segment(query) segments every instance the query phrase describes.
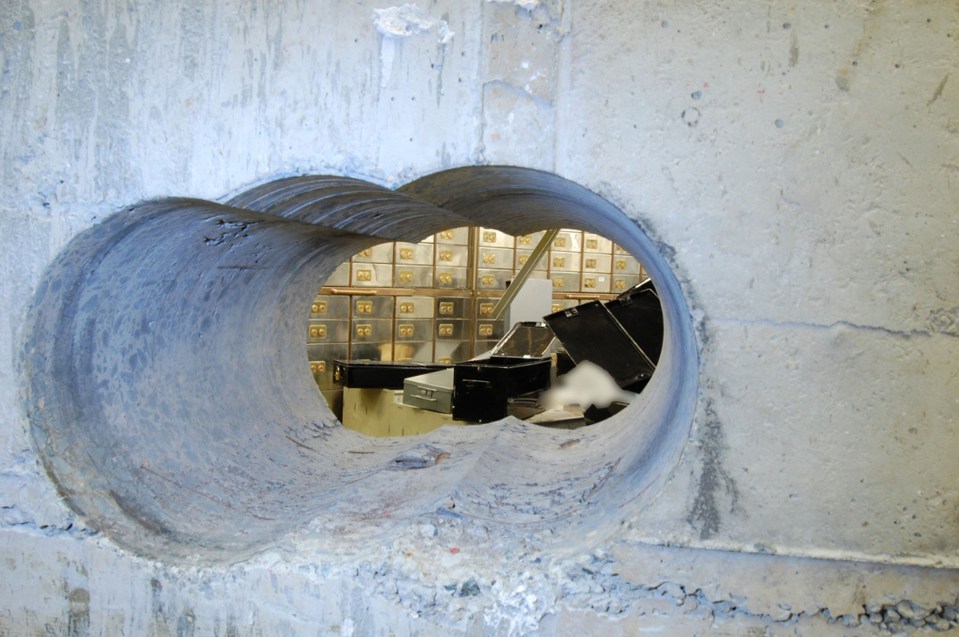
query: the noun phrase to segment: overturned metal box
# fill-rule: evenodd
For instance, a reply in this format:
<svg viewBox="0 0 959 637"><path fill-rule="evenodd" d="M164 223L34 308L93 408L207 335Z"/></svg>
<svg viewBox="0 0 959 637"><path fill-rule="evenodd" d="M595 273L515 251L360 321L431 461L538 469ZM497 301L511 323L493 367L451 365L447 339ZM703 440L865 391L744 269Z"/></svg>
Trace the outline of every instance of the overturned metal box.
<svg viewBox="0 0 959 637"><path fill-rule="evenodd" d="M403 383L403 403L409 406L416 407L436 412L448 414L452 412L453 406L454 383L453 368L447 368L406 378Z"/></svg>

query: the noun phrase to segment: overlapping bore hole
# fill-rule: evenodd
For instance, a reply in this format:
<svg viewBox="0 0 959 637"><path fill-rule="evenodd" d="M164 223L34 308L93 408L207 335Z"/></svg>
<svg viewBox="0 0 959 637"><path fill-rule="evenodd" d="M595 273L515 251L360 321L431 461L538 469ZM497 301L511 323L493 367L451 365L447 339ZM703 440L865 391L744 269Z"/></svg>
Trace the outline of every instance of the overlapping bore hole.
<svg viewBox="0 0 959 637"><path fill-rule="evenodd" d="M324 176L278 180L246 191L223 204L177 198L140 204L77 236L49 269L35 299L22 358L26 411L40 457L67 503L93 525L135 552L161 559L235 560L265 548L290 531L306 528L363 529L389 537L410 520L443 511L489 524L546 528L574 543L616 532L623 517L641 509L676 462L689 430L697 385L697 359L692 326L680 286L659 251L633 220L590 190L549 173L509 167L478 167L435 173L394 191L358 179ZM612 241L637 258L652 280L663 306L663 346L655 373L635 402L597 425L574 430L535 427L506 418L477 427L442 427L417 438L367 437L340 425L305 368L309 319L303 305L342 263L364 249L386 242L417 244L440 232L472 225L519 237L551 228L574 228Z"/></svg>

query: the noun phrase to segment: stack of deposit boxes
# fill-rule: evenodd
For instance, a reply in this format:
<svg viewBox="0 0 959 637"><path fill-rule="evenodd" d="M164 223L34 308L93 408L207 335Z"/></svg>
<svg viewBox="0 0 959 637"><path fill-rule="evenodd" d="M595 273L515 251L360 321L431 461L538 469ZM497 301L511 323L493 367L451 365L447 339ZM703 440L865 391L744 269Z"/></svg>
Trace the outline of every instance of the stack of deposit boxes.
<svg viewBox="0 0 959 637"><path fill-rule="evenodd" d="M418 243L391 242L364 249L334 271L311 303L307 339L309 363L317 384L336 415L342 415L342 387L333 381L333 360L369 360L451 364L467 360L492 348L509 330L503 319L492 320L493 308L511 280L528 259L544 232L514 236L489 228L464 227L443 231ZM539 263L532 277L551 280L553 293L552 312L557 312L591 300L610 300L645 278L641 264L609 239L577 230L563 229L554 239L546 256Z"/></svg>

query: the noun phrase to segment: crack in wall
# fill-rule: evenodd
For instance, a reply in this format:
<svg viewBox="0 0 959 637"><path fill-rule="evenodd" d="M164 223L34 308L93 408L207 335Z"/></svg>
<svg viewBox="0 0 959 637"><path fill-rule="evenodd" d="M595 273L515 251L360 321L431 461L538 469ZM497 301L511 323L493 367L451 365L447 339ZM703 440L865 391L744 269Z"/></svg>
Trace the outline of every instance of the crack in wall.
<svg viewBox="0 0 959 637"><path fill-rule="evenodd" d="M789 328L827 331L844 328L906 338L919 337L929 337L940 335L959 338L959 307L930 311L929 320L932 329L926 330L917 329L905 330L876 325L867 325L845 320L838 320L831 323L818 323L806 321L780 321L773 319L748 319L728 317L711 317L710 320L718 324L733 325L763 326L777 328Z"/></svg>

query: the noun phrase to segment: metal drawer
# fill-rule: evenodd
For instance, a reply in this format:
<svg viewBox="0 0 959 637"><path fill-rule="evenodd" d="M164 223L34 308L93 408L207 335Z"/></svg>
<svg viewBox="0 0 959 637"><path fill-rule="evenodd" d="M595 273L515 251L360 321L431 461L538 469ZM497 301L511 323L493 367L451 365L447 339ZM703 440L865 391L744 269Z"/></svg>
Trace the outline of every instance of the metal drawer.
<svg viewBox="0 0 959 637"><path fill-rule="evenodd" d="M551 276L554 292L580 292L580 273L554 272Z"/></svg>
<svg viewBox="0 0 959 637"><path fill-rule="evenodd" d="M433 361L433 341L421 342L401 342L399 341L394 344L394 351L393 360L399 362L408 362L429 363Z"/></svg>
<svg viewBox="0 0 959 637"><path fill-rule="evenodd" d="M468 340L470 336L469 332L472 321L466 320L449 320L440 319L436 320L435 333L437 340L453 340L457 341L464 340Z"/></svg>
<svg viewBox="0 0 959 637"><path fill-rule="evenodd" d="M477 269L477 287L482 290L505 290L507 281L511 280L513 276L512 270Z"/></svg>
<svg viewBox="0 0 959 637"><path fill-rule="evenodd" d="M403 404L442 413L450 413L452 409L453 385L453 368L410 377L404 380L403 397Z"/></svg>
<svg viewBox="0 0 959 637"><path fill-rule="evenodd" d="M611 291L615 293L621 293L640 283L641 279L641 275L623 275L621 276L613 276L612 281Z"/></svg>
<svg viewBox="0 0 959 637"><path fill-rule="evenodd" d="M512 248L514 245L514 237L501 231L489 228L480 228L478 232L478 242L481 247L493 247Z"/></svg>
<svg viewBox="0 0 959 637"><path fill-rule="evenodd" d="M582 251L582 231L575 231L565 230L558 233L554 239L551 246L552 250L578 252Z"/></svg>
<svg viewBox="0 0 959 637"><path fill-rule="evenodd" d="M469 319L472 315L472 299L467 297L438 297L436 300L436 315L437 319Z"/></svg>
<svg viewBox="0 0 959 637"><path fill-rule="evenodd" d="M466 289L468 284L467 275L467 268L463 267L455 267L437 266L436 270L435 287L442 289Z"/></svg>
<svg viewBox="0 0 959 637"><path fill-rule="evenodd" d="M467 226L457 228L444 230L439 232L434 235L434 240L436 244L459 245L466 246L469 242L469 236L470 228Z"/></svg>
<svg viewBox="0 0 959 637"><path fill-rule="evenodd" d="M539 232L523 235L516 236L515 243L517 249L525 248L531 250L536 247L546 231L539 231Z"/></svg>
<svg viewBox="0 0 959 637"><path fill-rule="evenodd" d="M504 269L512 271L514 254L512 249L481 247L478 252L478 268L487 269Z"/></svg>
<svg viewBox="0 0 959 637"><path fill-rule="evenodd" d="M349 307L350 302L349 297L345 296L325 295L317 295L310 306L310 319L348 319L350 310Z"/></svg>
<svg viewBox="0 0 959 637"><path fill-rule="evenodd" d="M477 319L475 337L478 340L500 340L505 334L506 330L505 321L501 319L497 320L481 320Z"/></svg>
<svg viewBox="0 0 959 637"><path fill-rule="evenodd" d="M395 315L397 320L404 319L411 319L432 318L434 315L434 308L435 306L433 297L417 296L411 296L409 297L397 297L395 304Z"/></svg>
<svg viewBox="0 0 959 637"><path fill-rule="evenodd" d="M321 389L328 389L337 387L333 379L334 360L348 358L349 347L346 343L340 344L312 344L307 347L310 369L314 378Z"/></svg>
<svg viewBox="0 0 959 637"><path fill-rule="evenodd" d="M469 265L469 250L468 246L451 245L437 244L435 261L438 268L459 267L465 267Z"/></svg>
<svg viewBox="0 0 959 637"><path fill-rule="evenodd" d="M393 321L390 319L376 319L354 318L352 322L351 335L353 342L378 343L388 342L392 340L393 332Z"/></svg>
<svg viewBox="0 0 959 637"><path fill-rule="evenodd" d="M584 273L591 272L602 273L607 275L611 273L612 257L607 255L584 253L583 256L582 269Z"/></svg>
<svg viewBox="0 0 959 637"><path fill-rule="evenodd" d="M532 250L517 250L515 258L515 266L514 268L517 272L525 266L532 253ZM532 272L546 272L549 259L547 255L543 255Z"/></svg>
<svg viewBox="0 0 959 637"><path fill-rule="evenodd" d="M640 275L640 264L636 259L629 255L616 255L612 260L612 273L615 275Z"/></svg>
<svg viewBox="0 0 959 637"><path fill-rule="evenodd" d="M348 343L350 330L348 320L311 320L308 322L307 339L307 343Z"/></svg>
<svg viewBox="0 0 959 637"><path fill-rule="evenodd" d="M476 299L476 317L479 319L487 319L493 315L493 312L499 299L489 298Z"/></svg>
<svg viewBox="0 0 959 637"><path fill-rule="evenodd" d="M554 272L558 271L563 272L579 272L581 269L581 254L577 252L566 252L553 250L550 254L549 259L550 271Z"/></svg>
<svg viewBox="0 0 959 637"><path fill-rule="evenodd" d="M390 243L379 244L362 250L352 257L353 263L373 263L388 264L393 262L394 245L391 241Z"/></svg>
<svg viewBox="0 0 959 637"><path fill-rule="evenodd" d="M438 340L435 343L434 361L443 364L451 364L467 360L472 356L471 343L469 340L454 341Z"/></svg>
<svg viewBox="0 0 959 637"><path fill-rule="evenodd" d="M433 254L434 248L432 243L421 243L417 244L402 242L395 243L394 263L398 266L403 265L431 265L433 262Z"/></svg>
<svg viewBox="0 0 959 637"><path fill-rule="evenodd" d="M596 273L588 273L584 272L582 276L582 292L610 293L611 280L613 278L607 273L602 274Z"/></svg>
<svg viewBox="0 0 959 637"><path fill-rule="evenodd" d="M431 265L422 266L416 265L405 265L397 264L395 267L395 274L394 279L396 287L415 287L424 288L433 286L433 269Z"/></svg>
<svg viewBox="0 0 959 637"><path fill-rule="evenodd" d="M392 287L393 283L393 266L388 264L356 263L352 263L352 285L358 287Z"/></svg>
<svg viewBox="0 0 959 637"><path fill-rule="evenodd" d="M386 296L354 296L352 299L354 321L370 319L393 319L394 297Z"/></svg>
<svg viewBox="0 0 959 637"><path fill-rule="evenodd" d="M434 323L433 319L403 319L397 318L395 322L394 331L395 337L397 341L430 341L433 336L433 331Z"/></svg>
<svg viewBox="0 0 959 637"><path fill-rule="evenodd" d="M603 254L609 255L612 251L612 242L608 239L596 234L590 233L583 233L583 252Z"/></svg>

